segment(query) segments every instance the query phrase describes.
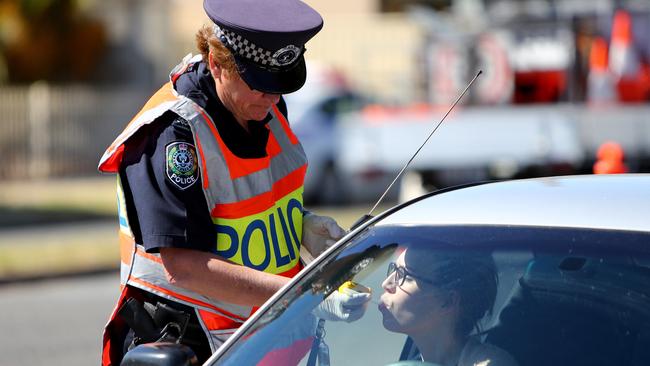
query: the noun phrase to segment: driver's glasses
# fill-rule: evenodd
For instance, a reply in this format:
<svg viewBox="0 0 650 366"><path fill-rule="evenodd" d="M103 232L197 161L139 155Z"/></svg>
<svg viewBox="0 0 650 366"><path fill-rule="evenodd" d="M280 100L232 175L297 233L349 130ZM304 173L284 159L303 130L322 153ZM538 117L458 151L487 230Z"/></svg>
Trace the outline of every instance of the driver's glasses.
<svg viewBox="0 0 650 366"><path fill-rule="evenodd" d="M416 275L409 271L403 266L399 266L394 262L390 262L388 266L387 273L387 278L394 274L394 278L393 279L395 284L399 287L403 286L404 283L407 275L418 280L435 286L437 284L430 280L423 278L420 276Z"/></svg>

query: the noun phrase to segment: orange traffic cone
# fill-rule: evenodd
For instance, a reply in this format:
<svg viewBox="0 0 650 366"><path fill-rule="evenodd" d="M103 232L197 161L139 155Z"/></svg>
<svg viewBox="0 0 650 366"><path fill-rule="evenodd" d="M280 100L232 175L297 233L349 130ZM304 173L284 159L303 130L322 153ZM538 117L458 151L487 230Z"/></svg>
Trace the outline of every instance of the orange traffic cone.
<svg viewBox="0 0 650 366"><path fill-rule="evenodd" d="M617 10L613 18L610 48L610 53L609 66L611 71L616 79L616 85L618 93L618 99L623 102L638 102L643 101L646 97L647 87L642 79L641 73L642 69L639 56L634 47L632 29L632 19L629 13L624 10Z"/></svg>
<svg viewBox="0 0 650 366"><path fill-rule="evenodd" d="M601 37L595 37L592 42L590 47L589 70L587 84L587 101L590 103L606 103L616 101L616 94L612 75L608 68L608 52L606 40Z"/></svg>
<svg viewBox="0 0 650 366"><path fill-rule="evenodd" d="M624 153L622 147L616 142L609 141L602 144L599 148L597 154L597 160L593 167L594 174L616 174L627 173L628 169L624 162Z"/></svg>

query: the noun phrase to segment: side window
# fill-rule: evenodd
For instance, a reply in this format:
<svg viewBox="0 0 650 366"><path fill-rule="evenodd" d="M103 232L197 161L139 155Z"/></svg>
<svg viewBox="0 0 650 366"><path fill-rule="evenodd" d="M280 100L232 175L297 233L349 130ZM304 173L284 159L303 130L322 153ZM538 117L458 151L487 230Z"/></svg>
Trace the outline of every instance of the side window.
<svg viewBox="0 0 650 366"><path fill-rule="evenodd" d="M352 322L328 321L324 324L323 341L326 345L332 365L357 364L388 364L400 361L421 361L423 356L419 347L431 347L418 336L427 333L438 339L455 339L456 332L462 332L460 339L473 338L471 347L497 354L503 362L512 360L507 352L492 345L484 345L483 334L495 324L499 310L510 294L513 286L523 274L533 254L525 251L492 252L480 250L433 250L417 242L410 245L400 245L391 256L360 273L352 280L371 289L372 297L362 317Z"/></svg>
<svg viewBox="0 0 650 366"><path fill-rule="evenodd" d="M363 103L362 99L358 96L352 93L349 93L334 97L329 99L322 103L321 107L321 111L328 117L328 122L333 123L335 118L338 114L351 112L357 110L361 108Z"/></svg>

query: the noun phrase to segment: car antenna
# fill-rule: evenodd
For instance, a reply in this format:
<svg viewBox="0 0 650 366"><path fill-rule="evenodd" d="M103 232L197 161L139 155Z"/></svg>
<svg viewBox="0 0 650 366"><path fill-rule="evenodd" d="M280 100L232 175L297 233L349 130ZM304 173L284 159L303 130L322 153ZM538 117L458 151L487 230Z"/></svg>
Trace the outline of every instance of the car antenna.
<svg viewBox="0 0 650 366"><path fill-rule="evenodd" d="M448 110L421 145L415 152L405 165L402 168L397 175L389 185L369 212L369 213L364 215L352 225L351 229L354 229L373 217L372 214L373 212L381 202L386 195L399 178L432 136L464 95L482 72L482 70L479 70Z"/></svg>

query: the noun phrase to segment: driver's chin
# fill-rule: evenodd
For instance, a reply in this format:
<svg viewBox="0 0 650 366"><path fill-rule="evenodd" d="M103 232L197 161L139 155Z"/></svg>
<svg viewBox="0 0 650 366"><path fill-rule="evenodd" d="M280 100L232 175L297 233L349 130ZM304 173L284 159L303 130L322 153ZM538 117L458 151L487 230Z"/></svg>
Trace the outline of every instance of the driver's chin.
<svg viewBox="0 0 650 366"><path fill-rule="evenodd" d="M399 332L399 325L396 320L391 313L386 312L382 312L382 317L383 315L382 321L383 327L387 330L391 332Z"/></svg>

